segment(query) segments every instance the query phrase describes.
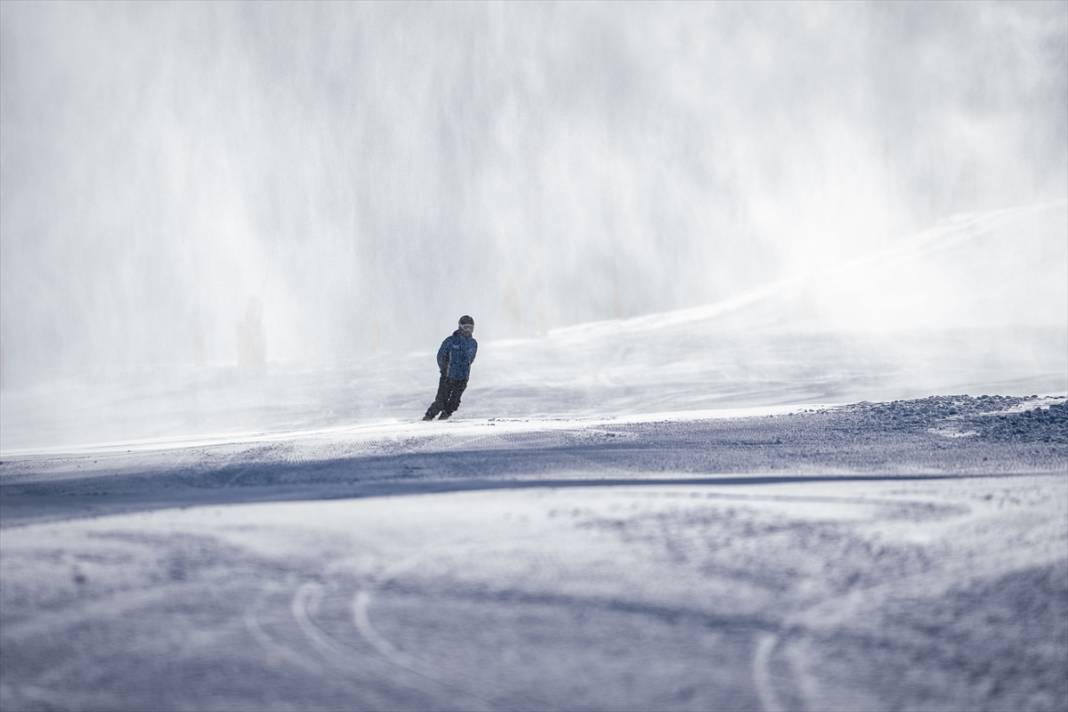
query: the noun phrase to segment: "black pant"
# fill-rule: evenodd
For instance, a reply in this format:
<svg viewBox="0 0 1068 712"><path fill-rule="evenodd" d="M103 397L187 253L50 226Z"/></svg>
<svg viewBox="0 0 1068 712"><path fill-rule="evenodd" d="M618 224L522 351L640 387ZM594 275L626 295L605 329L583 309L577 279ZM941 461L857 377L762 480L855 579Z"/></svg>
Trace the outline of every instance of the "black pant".
<svg viewBox="0 0 1068 712"><path fill-rule="evenodd" d="M435 399L426 412L426 418L434 418L441 412L450 415L459 408L461 396L467 385L468 380L455 380L442 375L439 380L439 385Z"/></svg>

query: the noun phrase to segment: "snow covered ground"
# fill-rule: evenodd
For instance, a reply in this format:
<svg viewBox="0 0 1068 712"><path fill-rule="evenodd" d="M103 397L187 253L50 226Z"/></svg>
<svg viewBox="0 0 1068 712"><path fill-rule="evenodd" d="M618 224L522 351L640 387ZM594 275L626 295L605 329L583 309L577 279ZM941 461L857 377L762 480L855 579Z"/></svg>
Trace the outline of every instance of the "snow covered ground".
<svg viewBox="0 0 1068 712"><path fill-rule="evenodd" d="M723 304L555 330L540 338L506 341L486 337L462 409L450 422L418 422L436 385L432 335L425 353L378 355L328 368L150 369L4 391L0 407L0 707L7 710L440 709L1065 710L1068 697L1068 419L1063 280L1034 280L1024 300L1049 307L1033 324L1019 316L1020 275L1049 273L1019 260L1064 253L1062 204L960 218L888 251L753 290ZM1049 249L1021 250L1013 238L1036 237Z"/></svg>
<svg viewBox="0 0 1068 712"><path fill-rule="evenodd" d="M0 701L4 709L843 709L1065 709L1068 691L1068 406L1059 398L974 398L961 396L729 417L668 415L613 419L482 419L360 427L177 448L118 448L6 458L0 469L0 639L3 661Z"/></svg>

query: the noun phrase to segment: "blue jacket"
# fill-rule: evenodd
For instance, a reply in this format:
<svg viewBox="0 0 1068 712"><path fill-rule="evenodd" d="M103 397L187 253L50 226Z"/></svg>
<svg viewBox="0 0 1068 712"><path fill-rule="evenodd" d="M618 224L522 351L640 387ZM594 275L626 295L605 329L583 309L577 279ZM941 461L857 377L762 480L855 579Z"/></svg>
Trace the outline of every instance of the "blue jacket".
<svg viewBox="0 0 1068 712"><path fill-rule="evenodd" d="M450 379L459 380L465 380L469 378L471 365L475 359L477 350L477 342L473 337L464 335L460 330L457 330L443 341L437 353L437 362L440 371Z"/></svg>

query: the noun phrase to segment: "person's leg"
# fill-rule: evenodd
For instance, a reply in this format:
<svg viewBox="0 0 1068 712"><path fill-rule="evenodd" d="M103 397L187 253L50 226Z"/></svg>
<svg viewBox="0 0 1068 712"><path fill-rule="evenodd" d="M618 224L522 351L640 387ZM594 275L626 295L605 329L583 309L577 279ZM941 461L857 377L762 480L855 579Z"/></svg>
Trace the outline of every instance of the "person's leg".
<svg viewBox="0 0 1068 712"><path fill-rule="evenodd" d="M430 420L437 416L441 411L445 409L448 398L449 390L449 380L445 375L441 375L435 399L426 412L424 419Z"/></svg>
<svg viewBox="0 0 1068 712"><path fill-rule="evenodd" d="M459 408L462 394L466 388L467 380L450 380L450 387L444 407L444 413L445 417L451 416L452 413Z"/></svg>

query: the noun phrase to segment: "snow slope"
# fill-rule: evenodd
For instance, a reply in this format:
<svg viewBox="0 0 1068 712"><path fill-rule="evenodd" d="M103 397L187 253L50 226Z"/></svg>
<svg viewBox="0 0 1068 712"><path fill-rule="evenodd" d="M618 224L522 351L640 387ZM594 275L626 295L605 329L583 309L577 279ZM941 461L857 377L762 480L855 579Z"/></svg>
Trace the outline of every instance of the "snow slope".
<svg viewBox="0 0 1068 712"><path fill-rule="evenodd" d="M1068 417L1063 284L1035 278L1032 292L996 287L999 265L1013 258L1023 218L1057 230L1065 206L963 218L887 251L770 284L725 304L557 330L538 340L484 341L463 409L449 422L418 423L436 382L432 351L314 369L148 371L89 384L70 382L3 394L0 512L0 703L2 709L215 710L453 709L1064 710L1068 700ZM1030 264L1038 276L1061 268Z"/></svg>
<svg viewBox="0 0 1068 712"><path fill-rule="evenodd" d="M516 709L1063 709L1068 700L1063 671L1068 659L1068 408L1063 399L971 398L961 396L750 417L516 420L405 424L167 450L113 450L7 459L0 468L0 651L3 657L0 699L3 709Z"/></svg>
<svg viewBox="0 0 1068 712"><path fill-rule="evenodd" d="M808 273L774 279L726 302L666 313L565 327L535 339L495 340L492 324L479 326L480 352L461 413L472 418L546 417L597 418L666 412L910 398L936 394L1064 394L1068 388L1068 242L1065 238L1068 209L1064 201L959 217L869 255L814 266ZM273 364L264 369L169 367L52 383L0 393L0 454L62 449L105 443L197 441L396 423L420 416L436 389L435 348L449 327L440 334L427 334L427 350L413 354L373 353L348 363L314 367Z"/></svg>

